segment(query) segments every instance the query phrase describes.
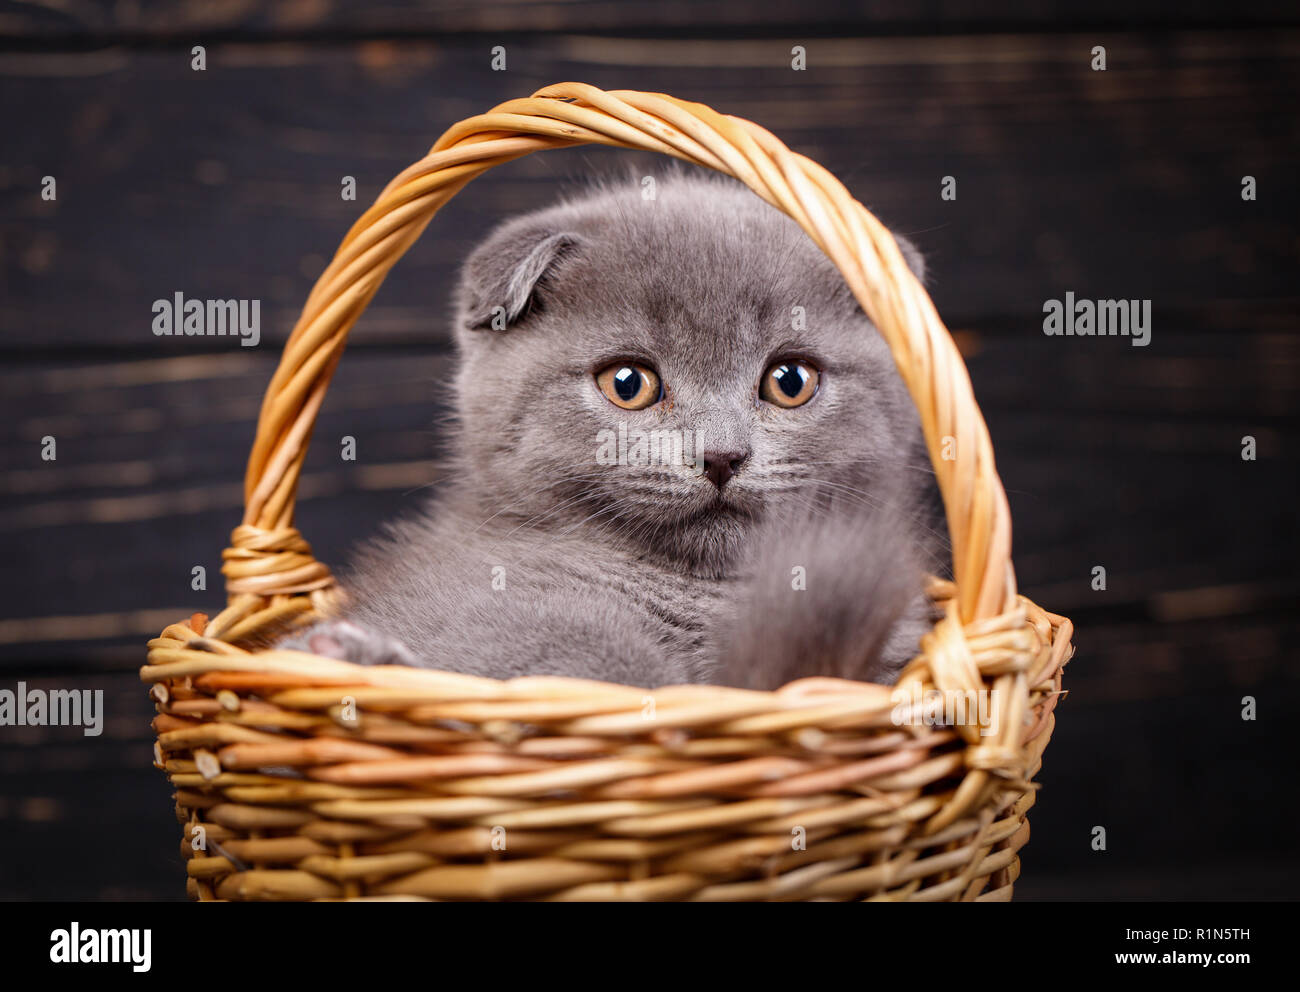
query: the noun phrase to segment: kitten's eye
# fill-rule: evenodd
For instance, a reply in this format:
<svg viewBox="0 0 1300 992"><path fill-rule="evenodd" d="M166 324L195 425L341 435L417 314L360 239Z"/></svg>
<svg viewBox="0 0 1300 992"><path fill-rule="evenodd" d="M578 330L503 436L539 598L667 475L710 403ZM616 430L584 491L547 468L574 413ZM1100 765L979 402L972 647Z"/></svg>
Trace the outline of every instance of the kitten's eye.
<svg viewBox="0 0 1300 992"><path fill-rule="evenodd" d="M781 408L794 408L807 403L817 391L819 383L819 374L816 368L804 361L792 360L774 363L764 374L760 384L760 398Z"/></svg>
<svg viewBox="0 0 1300 992"><path fill-rule="evenodd" d="M605 396L616 405L626 410L640 410L648 407L661 400L662 392L660 380L657 374L646 366L629 362L617 362L596 373L597 385Z"/></svg>

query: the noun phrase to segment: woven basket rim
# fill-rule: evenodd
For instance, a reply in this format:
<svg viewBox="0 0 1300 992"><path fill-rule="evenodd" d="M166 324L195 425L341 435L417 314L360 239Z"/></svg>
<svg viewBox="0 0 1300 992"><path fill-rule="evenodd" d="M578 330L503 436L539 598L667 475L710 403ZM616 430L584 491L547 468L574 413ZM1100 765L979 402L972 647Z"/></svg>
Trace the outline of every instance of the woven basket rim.
<svg viewBox="0 0 1300 992"><path fill-rule="evenodd" d="M443 696L468 699L527 699L541 696L581 696L594 691L625 700L632 709L641 706L646 691L696 695L702 698L766 699L777 708L801 709L839 698L872 695L893 700L902 693L932 684L925 671L908 665L893 684L886 684L826 676L805 676L770 690L697 683L645 686L560 675L530 675L501 679L446 670L394 665L364 665L296 650L238 646L263 631L278 629L279 617L267 617L245 598L214 618L201 613L179 619L149 643L149 662L140 669L141 680L150 683L220 673L236 677L242 673L274 675L319 686L384 688L389 690L436 691ZM1066 644L1071 644L1073 626L1068 618L1046 611L1021 594L1015 611L961 628L966 638L1024 630L1034 615ZM953 583L932 576L927 592L938 607L952 602ZM332 608L313 608L314 601L308 598L294 613L327 616ZM231 636L232 630L251 617L255 621L250 635ZM1050 677L1051 671L1040 671L1037 678ZM1053 667L1058 668L1069 658L1060 658Z"/></svg>

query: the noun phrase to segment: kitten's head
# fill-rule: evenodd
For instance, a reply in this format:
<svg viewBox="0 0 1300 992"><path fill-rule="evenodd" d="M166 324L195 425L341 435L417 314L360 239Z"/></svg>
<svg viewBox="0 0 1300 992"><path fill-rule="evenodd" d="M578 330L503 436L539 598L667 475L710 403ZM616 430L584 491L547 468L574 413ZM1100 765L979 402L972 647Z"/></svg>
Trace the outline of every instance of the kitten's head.
<svg viewBox="0 0 1300 992"><path fill-rule="evenodd" d="M764 513L807 506L827 496L870 501L911 498L924 480L918 420L886 347L833 266L794 222L733 181L672 173L647 184L630 179L508 221L472 253L464 268L454 316L462 359L457 380L460 471L491 514L498 511L546 530L573 528L599 542L620 542L710 575L725 572ZM919 276L921 261L909 243L899 241Z"/></svg>

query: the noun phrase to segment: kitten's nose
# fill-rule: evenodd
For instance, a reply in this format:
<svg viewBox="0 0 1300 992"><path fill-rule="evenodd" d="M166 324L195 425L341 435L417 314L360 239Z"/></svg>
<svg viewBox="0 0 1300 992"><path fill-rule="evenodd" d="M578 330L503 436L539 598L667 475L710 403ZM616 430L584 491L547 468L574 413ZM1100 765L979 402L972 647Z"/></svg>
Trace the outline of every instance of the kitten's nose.
<svg viewBox="0 0 1300 992"><path fill-rule="evenodd" d="M705 451L704 456L704 475L720 490L739 469L749 456L749 451Z"/></svg>

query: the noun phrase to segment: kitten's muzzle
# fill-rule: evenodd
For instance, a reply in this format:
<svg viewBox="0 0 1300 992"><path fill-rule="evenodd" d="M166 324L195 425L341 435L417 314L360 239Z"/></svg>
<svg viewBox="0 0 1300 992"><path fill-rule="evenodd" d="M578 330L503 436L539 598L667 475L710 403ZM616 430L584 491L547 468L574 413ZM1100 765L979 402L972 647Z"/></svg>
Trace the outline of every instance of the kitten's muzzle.
<svg viewBox="0 0 1300 992"><path fill-rule="evenodd" d="M705 451L703 461L704 469L703 473L720 492L724 486L739 470L750 455L750 451L729 451L717 452Z"/></svg>

